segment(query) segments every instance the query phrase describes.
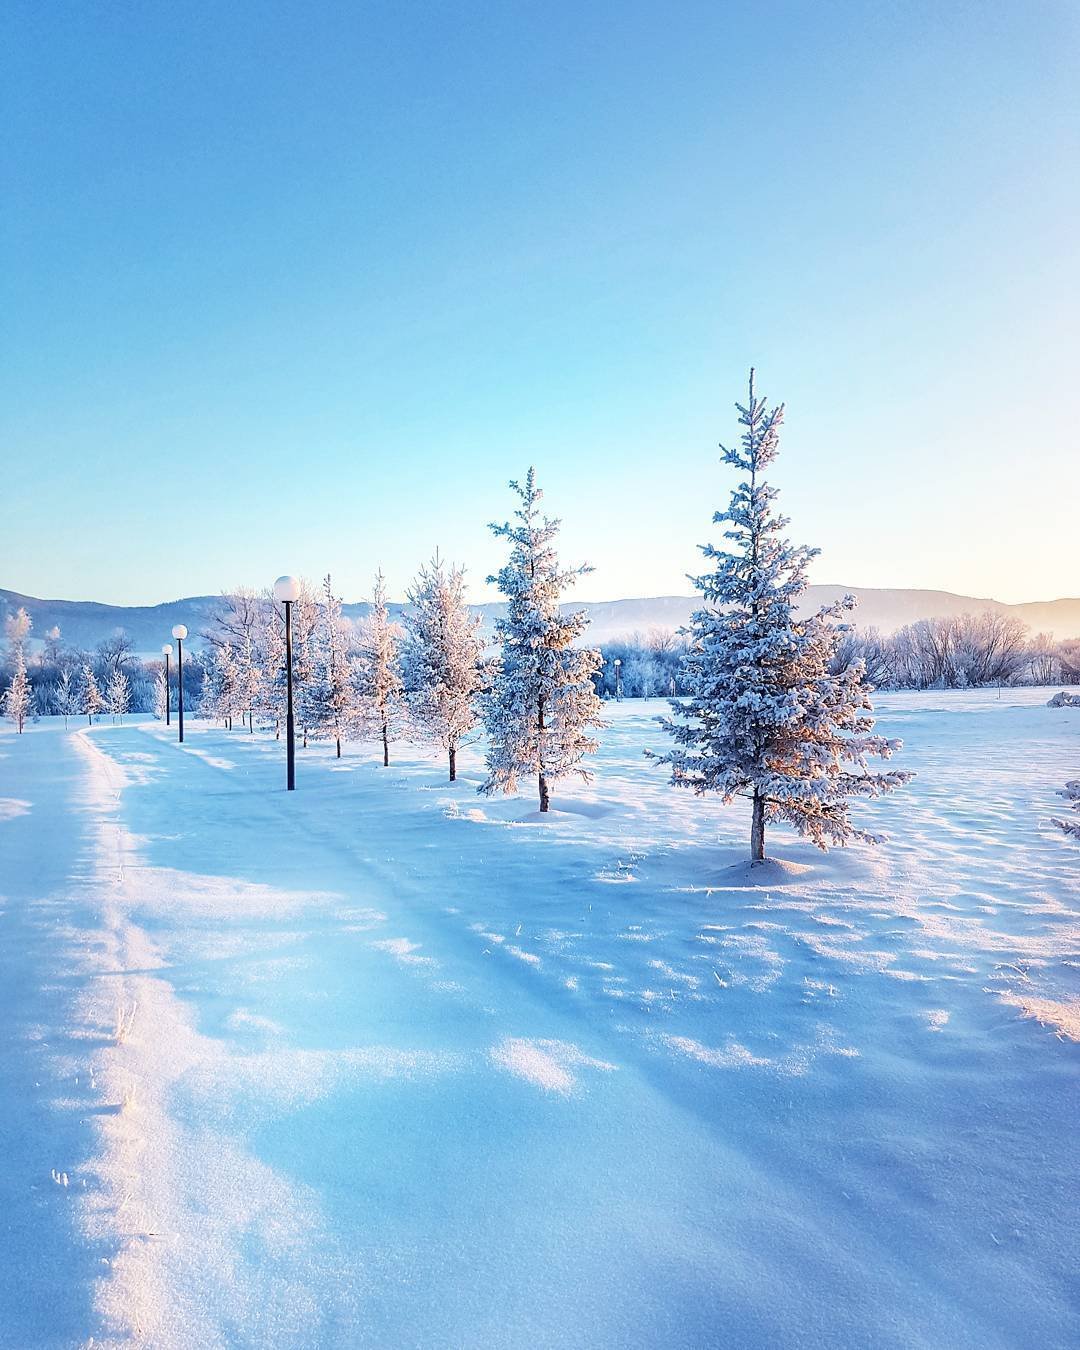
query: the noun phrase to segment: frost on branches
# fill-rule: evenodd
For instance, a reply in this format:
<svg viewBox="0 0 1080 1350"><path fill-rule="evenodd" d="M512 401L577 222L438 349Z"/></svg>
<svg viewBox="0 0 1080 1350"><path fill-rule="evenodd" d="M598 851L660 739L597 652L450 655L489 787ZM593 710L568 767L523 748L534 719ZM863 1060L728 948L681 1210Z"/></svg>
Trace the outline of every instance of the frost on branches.
<svg viewBox="0 0 1080 1350"><path fill-rule="evenodd" d="M354 670L354 686L362 735L381 740L383 748L383 765L389 766L389 743L394 738L403 714L403 694L397 647L398 643L398 629L390 620L384 578L381 571L376 575L372 609L361 628L358 657Z"/></svg>
<svg viewBox="0 0 1080 1350"><path fill-rule="evenodd" d="M476 696L480 687L483 641L479 634L480 618L470 613L464 594L464 569L446 566L437 554L429 566L423 567L408 594L410 608L403 617L406 633L401 650L401 668L411 716L421 735L448 754L449 781L456 780L456 756L463 739L477 724Z"/></svg>
<svg viewBox="0 0 1080 1350"><path fill-rule="evenodd" d="M315 739L332 739L336 742L337 758L341 757L342 741L350 734L356 719L356 703L349 665L346 634L341 612L341 600L333 595L331 579L328 574L323 583L324 598L312 638L311 676L301 688L301 715L303 723Z"/></svg>
<svg viewBox="0 0 1080 1350"><path fill-rule="evenodd" d="M4 714L14 722L17 732L21 734L24 730L25 722L33 707L33 698L22 648L17 647L14 654L15 667L13 677L1 700Z"/></svg>
<svg viewBox="0 0 1080 1350"><path fill-rule="evenodd" d="M728 510L715 513L714 523L726 523L730 549L702 546L715 570L693 580L706 602L690 621L691 650L685 677L689 698L672 702L673 718L660 719L676 746L657 760L670 766L673 784L701 793L719 792L726 804L738 795L752 799L751 860L763 860L766 822L785 820L822 849L856 839L879 843L879 838L855 827L849 819L849 797L876 797L907 782L913 775L898 771L870 773L867 757L889 758L902 743L874 735L870 689L862 660L832 675L829 664L848 626L835 621L855 604L850 596L805 618L796 617L796 602L807 586L807 567L819 550L792 546L781 534L789 522L772 510L777 493L760 477L777 455L783 405L770 409L755 394L751 370L748 406L737 405L744 431L739 449L722 448L724 462L748 476L733 492Z"/></svg>
<svg viewBox="0 0 1080 1350"><path fill-rule="evenodd" d="M153 711L155 719L165 721L169 697L169 685L166 675L164 663L157 669L153 683Z"/></svg>
<svg viewBox="0 0 1080 1350"><path fill-rule="evenodd" d="M92 725L94 715L100 713L105 706L92 669L87 662L83 667L81 686L81 703L79 711L88 716L88 724Z"/></svg>
<svg viewBox="0 0 1080 1350"><path fill-rule="evenodd" d="M490 525L494 534L511 542L510 560L497 576L489 577L507 599L507 613L494 624L501 650L491 689L483 701L483 714L489 741L487 759L488 777L478 790L488 794L515 791L520 776L537 774L540 812L549 811L551 781L574 772L588 781L591 776L580 762L598 746L586 729L601 726L600 703L592 680L603 664L600 653L572 646L589 622L584 611L562 616L559 605L562 589L590 570L589 566L561 572L553 543L561 523L539 514L541 496L531 467L524 484L510 482L521 501L514 524Z"/></svg>
<svg viewBox="0 0 1080 1350"><path fill-rule="evenodd" d="M1080 813L1080 780L1067 783L1065 788L1060 791L1059 795L1065 799L1074 812ZM1074 819L1063 819L1053 818L1053 823L1068 835L1080 840L1080 814Z"/></svg>
<svg viewBox="0 0 1080 1350"><path fill-rule="evenodd" d="M23 732L26 719L33 708L33 695L26 667L25 646L31 627L31 620L25 608L20 608L15 614L8 617L5 625L10 658L14 671L10 684L0 699L3 713L13 721L19 734Z"/></svg>
<svg viewBox="0 0 1080 1350"><path fill-rule="evenodd" d="M130 706L130 687L128 679L123 669L116 668L111 675L106 688L105 700L107 709L114 721L118 719L122 722L122 717L128 713Z"/></svg>

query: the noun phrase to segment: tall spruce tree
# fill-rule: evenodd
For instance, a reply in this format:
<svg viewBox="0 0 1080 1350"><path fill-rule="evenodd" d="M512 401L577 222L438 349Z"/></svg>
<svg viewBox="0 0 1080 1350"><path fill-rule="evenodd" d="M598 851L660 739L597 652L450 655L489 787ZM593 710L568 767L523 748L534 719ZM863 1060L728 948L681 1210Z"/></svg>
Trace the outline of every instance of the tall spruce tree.
<svg viewBox="0 0 1080 1350"><path fill-rule="evenodd" d="M457 752L463 740L478 722L476 699L481 682L481 661L484 644L479 632L481 618L470 613L464 594L464 569L446 566L437 553L430 564L422 568L408 593L409 609L403 616L405 635L401 650L402 673L411 716L424 737L448 754L449 780L455 782Z"/></svg>
<svg viewBox="0 0 1080 1350"><path fill-rule="evenodd" d="M657 760L670 766L672 783L700 794L718 792L726 804L738 795L752 800L751 861L764 860L766 822L784 820L822 849L856 839L878 843L880 838L854 826L849 817L849 797L875 797L908 781L913 775L899 771L870 773L865 762L870 755L888 759L901 743L874 735L870 689L861 660L833 675L829 666L847 627L837 620L855 604L850 596L807 617L798 617L797 604L807 585L807 567L820 550L790 544L781 534L790 522L772 509L777 493L761 476L777 456L783 405L770 408L755 393L751 369L748 405L736 404L744 431L739 449L721 447L723 462L748 475L733 492L728 508L713 515L714 523L726 523L731 549L704 544L702 552L716 563L711 573L691 579L706 601L690 620L691 649L683 682L690 697L672 702L673 718L661 720L676 746Z"/></svg>
<svg viewBox="0 0 1080 1350"><path fill-rule="evenodd" d="M481 703L490 745L487 756L488 777L478 790L488 794L516 791L519 778L529 773L537 776L540 812L549 810L551 783L572 772L588 781L591 776L580 761L598 747L587 729L603 725L593 679L603 664L599 653L572 645L589 623L584 610L563 616L560 611L561 592L591 567L561 570L553 544L562 522L540 514L541 494L530 466L524 485L510 482L522 503L515 513L516 523L491 524L492 533L511 542L510 560L496 576L489 577L507 599L507 612L495 625L500 652L492 687Z"/></svg>

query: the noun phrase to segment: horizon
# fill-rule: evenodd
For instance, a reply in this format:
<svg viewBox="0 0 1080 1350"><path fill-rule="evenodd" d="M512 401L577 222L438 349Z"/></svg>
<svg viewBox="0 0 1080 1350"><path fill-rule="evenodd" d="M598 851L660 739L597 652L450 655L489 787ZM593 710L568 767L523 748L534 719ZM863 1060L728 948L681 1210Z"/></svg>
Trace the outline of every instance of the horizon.
<svg viewBox="0 0 1080 1350"><path fill-rule="evenodd" d="M760 392L788 407L779 460L771 474L794 539L823 549L811 575L859 575L874 589L938 589L1003 599L1080 591L1070 517L1080 489L1080 395L1072 374L1080 264L1071 234L1080 181L1060 171L1080 150L1075 80L1080 14L1073 6L940 8L911 2L883 12L848 3L812 12L781 3L767 7L683 5L659 18L649 6L548 7L543 13L497 13L467 4L427 16L329 6L316 25L292 6L239 4L201 24L173 12L14 6L1 100L12 135L6 162L4 307L9 356L0 375L0 442L6 453L5 544L31 595L60 595L79 584L130 606L161 594L215 593L224 578L332 574L343 593L364 594L378 565L397 594L435 548L466 567L478 602L504 554L485 526L514 509L506 484L534 462L568 562L596 565L580 596L677 594L735 481L715 447L737 437L734 408L755 365ZM746 162L755 174L752 210L739 200ZM770 54L758 63L731 60L746 49Z"/></svg>
<svg viewBox="0 0 1080 1350"><path fill-rule="evenodd" d="M832 581L811 581L808 588L829 589L849 592L857 596L863 593L891 593L941 595L956 599L1016 607L1038 605L1050 605L1080 601L1080 595L1058 595L1031 597L1017 601L1007 601L991 595L970 595L940 587L865 586ZM272 588L241 585L180 595L161 600L122 602L92 598L51 595L36 595L19 588L0 586L0 592L36 602L84 605L98 605L109 608L151 609L197 600L215 599L247 590L260 594ZM597 606L637 601L676 600L696 600L701 593L691 591L644 595L608 595L596 597L579 595L576 591L568 592L563 605ZM504 604L505 600L490 596L483 599L468 598L470 606ZM338 599L346 606L372 603L367 595L351 600L340 594ZM317 588L322 578L303 576L301 580ZM406 605L408 600L390 595L387 600L394 605Z"/></svg>

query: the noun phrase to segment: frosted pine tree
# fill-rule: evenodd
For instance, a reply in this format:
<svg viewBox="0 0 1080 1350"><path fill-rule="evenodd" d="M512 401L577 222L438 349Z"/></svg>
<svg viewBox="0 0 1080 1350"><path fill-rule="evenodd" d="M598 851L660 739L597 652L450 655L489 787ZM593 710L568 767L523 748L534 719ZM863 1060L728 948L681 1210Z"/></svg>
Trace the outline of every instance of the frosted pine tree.
<svg viewBox="0 0 1080 1350"><path fill-rule="evenodd" d="M1080 813L1080 780L1067 783L1065 788L1060 791L1059 795L1065 799L1073 811ZM1062 819L1054 818L1052 822L1067 834L1080 840L1080 814L1074 819Z"/></svg>
<svg viewBox="0 0 1080 1350"><path fill-rule="evenodd" d="M18 733L22 735L26 719L30 715L33 705L33 695L27 673L23 648L21 644L14 647L14 672L11 682L0 700L4 714L12 720Z"/></svg>
<svg viewBox="0 0 1080 1350"><path fill-rule="evenodd" d="M292 627L294 707L306 748L308 728L304 712L304 689L314 670L314 635L318 620L319 607L309 583L301 578L298 599L291 604ZM279 734L286 715L286 652L282 606L274 602L268 627L264 632L265 661L263 687L260 699L260 709L275 722L275 735Z"/></svg>
<svg viewBox="0 0 1080 1350"><path fill-rule="evenodd" d="M737 405L744 431L739 449L722 448L724 462L746 475L714 522L726 524L730 549L705 545L702 552L716 563L712 572L692 580L706 602L690 621L691 648L684 679L689 698L672 702L673 718L661 720L676 746L658 760L670 766L673 784L701 793L718 792L726 804L739 795L752 800L751 860L763 860L766 822L784 820L822 849L856 839L879 843L878 838L852 825L847 802L852 796L875 797L908 781L912 774L895 771L871 774L865 765L869 756L890 757L901 742L873 735L871 692L861 660L833 675L829 664L847 628L836 621L855 604L850 597L801 619L796 606L807 585L807 567L819 550L791 545L781 534L789 522L772 510L777 493L761 477L777 455L783 405L770 409L756 394L751 370L748 406Z"/></svg>
<svg viewBox="0 0 1080 1350"><path fill-rule="evenodd" d="M410 713L422 736L448 754L449 780L456 780L456 757L459 746L478 721L476 698L481 682L481 660L484 643L479 634L480 618L470 613L464 594L464 569L446 566L436 554L430 565L422 568L408 593L410 608L404 615L405 636L401 651L401 665Z"/></svg>
<svg viewBox="0 0 1080 1350"><path fill-rule="evenodd" d="M169 690L163 663L157 670L153 683L153 711L155 719L165 721Z"/></svg>
<svg viewBox="0 0 1080 1350"><path fill-rule="evenodd" d="M333 594L331 578L328 574L324 581L324 597L312 646L313 655L311 675L302 691L302 716L315 737L335 740L337 757L341 758L342 742L351 734L357 718L356 699L349 662L346 633L341 611L341 600Z"/></svg>
<svg viewBox="0 0 1080 1350"><path fill-rule="evenodd" d="M64 717L66 731L71 716L76 715L81 711L79 691L72 676L70 668L66 667L62 670L57 682L55 696L55 704L57 713Z"/></svg>
<svg viewBox="0 0 1080 1350"><path fill-rule="evenodd" d="M354 683L359 721L364 735L382 740L383 764L389 766L389 745L401 723L404 711L403 692L398 653L398 630L390 620L384 577L380 570L376 575L372 609L361 629L358 657L354 667Z"/></svg>
<svg viewBox="0 0 1080 1350"><path fill-rule="evenodd" d="M603 666L601 654L572 645L589 623L585 613L560 614L561 591L591 569L587 566L561 571L553 543L561 523L540 514L541 495L531 466L524 484L510 483L522 503L515 513L516 523L491 524L492 533L511 542L510 560L496 576L489 577L507 599L507 614L495 623L500 652L492 687L481 703L489 742L487 758L488 777L479 790L488 794L515 791L522 775L536 774L541 813L549 810L551 783L572 772L588 781L591 776L580 761L598 747L587 729L603 725L593 679Z"/></svg>
<svg viewBox="0 0 1080 1350"><path fill-rule="evenodd" d="M32 621L26 609L21 607L13 614L9 614L5 621L5 630L9 651L9 657L14 665L21 654L25 667L25 648L32 626Z"/></svg>
<svg viewBox="0 0 1080 1350"><path fill-rule="evenodd" d="M260 701L263 679L259 655L252 632L248 631L239 642L233 646L234 678L234 706L241 716L242 726L245 720L250 734L254 732L254 712Z"/></svg>
<svg viewBox="0 0 1080 1350"><path fill-rule="evenodd" d="M104 703L91 666L87 663L83 666L81 689L81 701L80 712L88 716L88 724L92 725L93 716L101 712L104 707Z"/></svg>
<svg viewBox="0 0 1080 1350"><path fill-rule="evenodd" d="M263 669L264 673L260 688L257 711L274 724L275 737L280 737L280 729L286 715L285 644L282 620L279 615L271 614L264 628L262 636Z"/></svg>
<svg viewBox="0 0 1080 1350"><path fill-rule="evenodd" d="M113 718L122 721L123 716L130 710L130 685L126 673L118 667L112 674L106 687L105 702L108 711Z"/></svg>

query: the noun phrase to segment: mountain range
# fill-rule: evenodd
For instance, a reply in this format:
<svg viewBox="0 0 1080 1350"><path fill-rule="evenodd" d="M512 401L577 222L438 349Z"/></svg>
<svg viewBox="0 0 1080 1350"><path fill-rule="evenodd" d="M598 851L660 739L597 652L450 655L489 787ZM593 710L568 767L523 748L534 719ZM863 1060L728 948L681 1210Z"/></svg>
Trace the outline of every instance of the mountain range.
<svg viewBox="0 0 1080 1350"><path fill-rule="evenodd" d="M158 654L162 643L170 640L173 624L184 623L197 643L200 632L211 623L222 597L211 595L189 597L151 606L118 606L86 601L42 599L0 588L0 617L23 606L33 619L33 638L39 640L56 625L67 645L88 650L120 628L128 633L140 655ZM1059 638L1080 636L1080 597L1012 604L940 591L905 589L885 589L816 585L808 587L803 606L807 611L851 592L859 601L854 620L859 627L874 627L887 634L916 619L993 611L1017 616L1035 632L1049 632ZM566 609L587 609L591 621L589 640L602 643L655 629L676 629L686 623L698 599L682 595L567 604ZM473 606L488 628L505 607L500 602ZM371 608L365 601L343 605L343 614L352 619L362 618ZM399 614L404 605L391 604L391 611Z"/></svg>

